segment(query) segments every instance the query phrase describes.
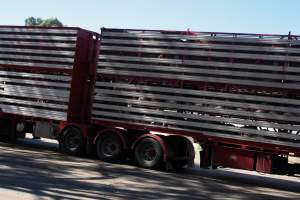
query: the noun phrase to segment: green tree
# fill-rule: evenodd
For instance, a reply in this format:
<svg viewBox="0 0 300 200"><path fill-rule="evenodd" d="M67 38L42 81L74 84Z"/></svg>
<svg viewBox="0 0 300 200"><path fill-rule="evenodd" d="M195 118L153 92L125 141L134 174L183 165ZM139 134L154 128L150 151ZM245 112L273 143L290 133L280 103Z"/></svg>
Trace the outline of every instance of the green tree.
<svg viewBox="0 0 300 200"><path fill-rule="evenodd" d="M61 27L64 25L56 18L49 18L44 20L40 18L30 17L25 20L25 25L28 26L37 26L54 27Z"/></svg>

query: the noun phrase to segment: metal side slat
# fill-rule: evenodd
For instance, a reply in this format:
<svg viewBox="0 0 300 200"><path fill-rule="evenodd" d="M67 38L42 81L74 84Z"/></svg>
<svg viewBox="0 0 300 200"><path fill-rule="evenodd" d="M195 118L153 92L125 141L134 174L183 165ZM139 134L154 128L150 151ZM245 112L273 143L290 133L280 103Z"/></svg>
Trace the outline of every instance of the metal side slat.
<svg viewBox="0 0 300 200"><path fill-rule="evenodd" d="M34 42L16 41L6 41L0 40L0 45L19 46L27 46L44 47L61 48L70 48L74 49L76 46L77 45L72 43L52 42Z"/></svg>
<svg viewBox="0 0 300 200"><path fill-rule="evenodd" d="M222 100L218 100L209 98L209 99L200 96L198 97L187 97L172 95L166 95L154 93L149 93L149 91L143 92L134 92L105 89L96 89L95 100L101 100L106 97L100 95L118 96L122 96L124 98L149 98L155 101L174 101L174 99L180 102L184 102L188 104L197 104L195 105L203 104L208 105L221 106L246 109L263 110L270 112L274 112L295 113L300 114L300 108L296 108L293 106L287 106L289 107L281 106L265 105L264 103L260 104L261 103L251 103L240 101L241 102L234 101Z"/></svg>
<svg viewBox="0 0 300 200"><path fill-rule="evenodd" d="M286 121L300 123L300 119L298 114L298 116L287 116L282 114L268 113L255 112L238 110L234 109L235 110L231 109L212 107L198 105L196 106L190 106L186 105L184 106L176 105L172 107L173 110L182 109L186 109L191 111L193 110L202 113L210 113L211 115L215 113L215 115L230 115L238 117L251 118L265 119L269 119L279 121ZM167 106L171 107L171 105L165 104ZM165 103L161 103L162 106Z"/></svg>
<svg viewBox="0 0 300 200"><path fill-rule="evenodd" d="M300 44L300 41L292 40L292 41L284 39L276 39L272 40L268 39L247 38L229 37L222 37L204 36L196 33L195 35L170 34L164 34L157 32L152 31L152 32L141 33L132 31L133 32L115 32L108 30L104 30L101 34L105 37L122 37L126 38L143 39L143 38L148 39L159 39L168 40L173 39L181 41L184 40L201 41L205 42L206 41L225 42L238 43L248 43L255 44L259 43L264 44L287 44L285 45L291 44L293 45Z"/></svg>
<svg viewBox="0 0 300 200"><path fill-rule="evenodd" d="M70 29L58 28L54 29L48 28L37 28L19 27L0 27L0 33L30 33L28 34L34 33L51 34L69 34L76 35L78 31L77 29Z"/></svg>
<svg viewBox="0 0 300 200"><path fill-rule="evenodd" d="M36 67L47 68L64 69L71 69L73 68L73 64L55 64L49 63L35 62L27 61L29 62L19 61L12 61L0 60L0 65L12 65L19 66Z"/></svg>
<svg viewBox="0 0 300 200"><path fill-rule="evenodd" d="M107 61L120 61L139 62L154 63L159 65L160 64L183 65L181 66L190 65L194 66L192 65L211 67L223 68L238 69L243 69L260 71L262 70L266 71L287 72L291 72L300 73L300 68L298 67L292 67L290 66L286 67L278 65L271 65L251 64L235 63L225 62L205 61L181 59L173 59L146 57L121 56L110 55L100 54L99 56L100 62Z"/></svg>
<svg viewBox="0 0 300 200"><path fill-rule="evenodd" d="M281 124L264 121L258 121L245 119L241 119L236 117L224 117L218 116L217 118L212 107L210 115L202 115L198 114L206 111L202 110L201 106L194 106L181 104L171 103L163 103L155 100L151 101L141 100L137 100L126 98L109 97L97 96L96 100L104 101L107 103L126 103L127 105L131 105L153 107L154 110L174 110L178 113L190 112L193 116L194 113L199 119L217 122L231 123L236 124L256 126L271 128L275 128L282 129L298 131L300 130L300 124L298 125ZM94 103L92 107L96 109L101 107L102 104L98 105L98 103ZM191 116L189 115L183 116L184 117ZM209 114L209 112L205 113Z"/></svg>
<svg viewBox="0 0 300 200"><path fill-rule="evenodd" d="M27 54L34 54L56 56L74 56L74 51L60 50L49 50L24 48L20 48L4 47L0 47L0 52L5 53L10 53Z"/></svg>
<svg viewBox="0 0 300 200"><path fill-rule="evenodd" d="M73 64L74 62L74 58L67 58L59 57L37 56L21 55L7 54L0 54L0 59L17 59L33 61L32 60L38 61L51 62L61 62Z"/></svg>
<svg viewBox="0 0 300 200"><path fill-rule="evenodd" d="M235 139L245 141L250 141L257 142L257 137L254 137L254 138L236 135L230 134L223 134L219 132L207 131L208 130L203 131L192 129L185 128L185 129L180 128L176 127L167 127L169 131L170 130L174 130L189 131L194 132L208 136L219 137L231 139ZM300 144L293 142L288 142L276 140L268 139L261 137L260 136L259 141L262 143L272 144L279 145L294 147L300 148ZM118 123L124 123L124 121L120 120L113 119L101 117L93 116L93 120L97 120L113 122ZM139 123L130 121L125 122L128 124L143 126L153 127L157 127L157 125ZM124 114L119 114L119 117L126 119ZM106 112L103 112L103 115L106 116ZM160 122L165 122L164 120ZM114 116L117 117L117 114ZM176 122L173 123L176 124Z"/></svg>
<svg viewBox="0 0 300 200"><path fill-rule="evenodd" d="M101 50L118 51L130 52L145 53L149 53L154 54L152 53L161 54L168 54L183 55L194 56L211 57L232 58L246 59L259 60L259 59L264 60L285 61L300 62L300 57L284 55L285 56L277 55L272 55L256 54L242 53L220 52L209 51L193 50L179 50L173 49L151 48L133 47L113 46L101 46Z"/></svg>
<svg viewBox="0 0 300 200"><path fill-rule="evenodd" d="M54 81L67 81L67 82L71 81L71 77L70 76L60 75L55 75L43 74L33 73L21 72L5 71L1 71L0 69L0 76L10 76L26 78L35 78L46 79Z"/></svg>
<svg viewBox="0 0 300 200"><path fill-rule="evenodd" d="M175 48L187 48L208 49L229 50L247 51L262 52L267 52L288 53L300 53L300 48L282 47L259 46L240 45L236 45L224 44L226 45L207 43L198 43L186 41L177 42L171 41L168 42L164 41L150 40L152 41L146 40L138 40L116 39L111 39L103 38L101 41L102 44L114 44L121 45L119 44L128 45L132 45L143 46L141 45L150 46L172 47Z"/></svg>
<svg viewBox="0 0 300 200"><path fill-rule="evenodd" d="M51 119L62 120L66 120L66 113L64 112L55 111L43 109L30 108L26 107L15 106L7 105L0 104L0 108L2 109L2 112L20 115L22 115L36 117Z"/></svg>
<svg viewBox="0 0 300 200"><path fill-rule="evenodd" d="M243 128L231 126L221 125L209 123L201 122L193 122L183 119L178 119L178 116L176 119L178 125L190 126L200 128L223 131L229 131L233 133L241 133L249 135L253 135L273 137L289 139L295 139L300 140L300 135L296 135L280 133L274 133L276 132L258 130L247 128ZM128 112L126 116L132 116L137 117L137 121L145 121L152 122L158 120L165 120L167 124L169 119L166 117L171 117L176 115L177 113L166 112L162 111L158 111L140 108L127 107L107 105L103 105L106 109L110 109L114 111L104 111L104 112L114 114L119 114L120 111ZM93 110L92 114L94 115L103 116L103 111L99 111ZM157 115L154 117L139 114L148 114ZM195 119L197 116L193 115L188 118ZM161 123L164 121L156 121Z"/></svg>
<svg viewBox="0 0 300 200"><path fill-rule="evenodd" d="M142 71L158 71L158 73L178 73L205 74L218 75L231 76L244 77L255 78L270 79L289 80L300 81L300 74L299 76L295 75L289 75L281 73L277 74L264 73L258 72L245 72L229 70L225 70L205 69L201 68L201 66L197 67L180 67L172 66L154 65L132 64L123 63L117 62L99 62L98 65L100 67L108 67L115 68L128 69Z"/></svg>
<svg viewBox="0 0 300 200"><path fill-rule="evenodd" d="M44 99L43 96L45 97L49 96L58 97L69 98L69 93L71 93L67 90L56 89L42 88L37 87L21 86L9 85L5 85L1 84L0 87L4 89L0 91L2 92L0 93L7 93L8 95L18 93L22 93L27 94L28 97L32 97L29 95L37 95Z"/></svg>
<svg viewBox="0 0 300 200"><path fill-rule="evenodd" d="M64 36L46 35L33 35L29 33L25 34L8 34L6 33L4 34L0 32L0 39L10 39L27 40L39 40L56 41L71 41L73 42L77 40L77 38L73 36ZM1 27L0 30L1 32Z"/></svg>
<svg viewBox="0 0 300 200"><path fill-rule="evenodd" d="M280 98L263 96L248 95L242 94L227 93L217 92L205 91L189 89L183 89L164 87L155 86L139 85L130 84L122 83L98 82L96 82L96 86L99 87L103 87L120 88L134 90L142 90L149 91L153 92L172 93L172 95L181 94L187 96L185 95L200 96L211 97L215 98L217 97L222 98L226 98L245 101L260 101L264 103L276 103L289 104L293 105L300 106L300 100L284 98Z"/></svg>
<svg viewBox="0 0 300 200"><path fill-rule="evenodd" d="M67 88L69 89L71 87L70 84L66 83L62 83L47 81L34 80L22 79L6 78L0 77L0 82L5 82L5 84L13 83L18 84L29 84L34 86L32 87L39 86L56 87Z"/></svg>
<svg viewBox="0 0 300 200"><path fill-rule="evenodd" d="M35 100L37 101L31 100L22 100L16 99L9 97L11 98L0 97L0 103L4 103L19 104L28 105L29 107L34 106L49 108L61 109L65 110L67 109L67 105L51 103L46 103L41 101Z"/></svg>
<svg viewBox="0 0 300 200"><path fill-rule="evenodd" d="M211 82L216 83L214 82L232 84L259 86L262 87L274 87L279 88L296 89L296 90L300 88L300 83L283 83L267 81L258 81L246 80L242 78L238 79L222 78L210 77L203 75L196 76L186 75L182 75L172 74L172 76L169 75L171 74L166 74L150 72L137 72L137 71L133 73L129 71L121 70L97 69L97 73L102 74L116 75L115 74L126 76L148 77L151 78L176 79L181 80L196 81Z"/></svg>

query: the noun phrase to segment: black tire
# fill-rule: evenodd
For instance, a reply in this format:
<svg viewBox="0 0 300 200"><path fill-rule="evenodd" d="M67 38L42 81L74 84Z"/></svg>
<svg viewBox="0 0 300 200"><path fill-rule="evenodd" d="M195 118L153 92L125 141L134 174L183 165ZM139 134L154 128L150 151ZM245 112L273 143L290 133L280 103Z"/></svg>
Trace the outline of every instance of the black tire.
<svg viewBox="0 0 300 200"><path fill-rule="evenodd" d="M102 160L106 162L113 162L113 163L122 161L123 160L126 158L126 153L121 140L119 136L115 134L111 133L107 133L103 135L101 135L96 144L96 152L99 159Z"/></svg>
<svg viewBox="0 0 300 200"><path fill-rule="evenodd" d="M81 132L78 128L72 127L71 128L67 128L64 132L60 141L60 148L62 152L67 154L70 155L79 155L83 153L84 147L84 140Z"/></svg>
<svg viewBox="0 0 300 200"><path fill-rule="evenodd" d="M161 167L163 162L163 152L162 148L160 144L157 140L150 138L145 138L141 140L137 145L134 152L135 156L135 158L139 166L146 168L152 169L156 169Z"/></svg>
<svg viewBox="0 0 300 200"><path fill-rule="evenodd" d="M188 161L186 160L176 160L178 161L173 161L172 164L174 170L180 170L184 168L184 167L188 165Z"/></svg>

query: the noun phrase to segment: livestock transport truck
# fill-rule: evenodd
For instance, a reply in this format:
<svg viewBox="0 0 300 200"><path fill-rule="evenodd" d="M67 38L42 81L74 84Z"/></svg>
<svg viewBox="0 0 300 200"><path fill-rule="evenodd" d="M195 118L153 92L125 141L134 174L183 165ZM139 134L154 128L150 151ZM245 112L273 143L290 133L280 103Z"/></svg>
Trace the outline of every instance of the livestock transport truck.
<svg viewBox="0 0 300 200"><path fill-rule="evenodd" d="M1 133L7 133L12 138L23 136L25 132L32 132L35 137L54 138L58 140L62 151L74 155L86 152L91 153L95 152L102 161L119 162L127 158L133 158L141 167L156 168L165 165L169 168L180 168L190 163L194 158L194 152L191 140L202 145L200 167L230 167L269 173L295 173L296 167L288 163L288 157L299 157L300 153L300 91L300 45L299 36L291 35L277 35L172 31L121 29L102 29L100 37L95 33L76 28L52 28L0 27L1 105Z"/></svg>

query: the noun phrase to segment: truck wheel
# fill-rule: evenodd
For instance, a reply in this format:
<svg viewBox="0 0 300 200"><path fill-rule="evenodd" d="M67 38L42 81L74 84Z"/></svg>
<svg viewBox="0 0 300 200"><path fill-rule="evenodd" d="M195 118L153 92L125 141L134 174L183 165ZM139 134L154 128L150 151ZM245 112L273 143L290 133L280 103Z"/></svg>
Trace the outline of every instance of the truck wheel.
<svg viewBox="0 0 300 200"><path fill-rule="evenodd" d="M159 168L162 165L163 161L163 152L162 148L160 144L157 140L150 138L144 138L136 146L134 154L135 154L135 158L138 163L141 167L153 169Z"/></svg>
<svg viewBox="0 0 300 200"><path fill-rule="evenodd" d="M81 132L78 128L72 127L71 128L67 128L64 132L60 141L60 147L64 154L65 153L71 155L78 155L82 153L84 144L83 137Z"/></svg>
<svg viewBox="0 0 300 200"><path fill-rule="evenodd" d="M176 160L178 161L174 161L173 160L172 165L175 170L181 170L183 168L188 165L188 160Z"/></svg>
<svg viewBox="0 0 300 200"><path fill-rule="evenodd" d="M108 162L119 162L125 159L125 152L121 139L116 134L108 133L107 134L101 135L96 144L96 152L99 159Z"/></svg>

